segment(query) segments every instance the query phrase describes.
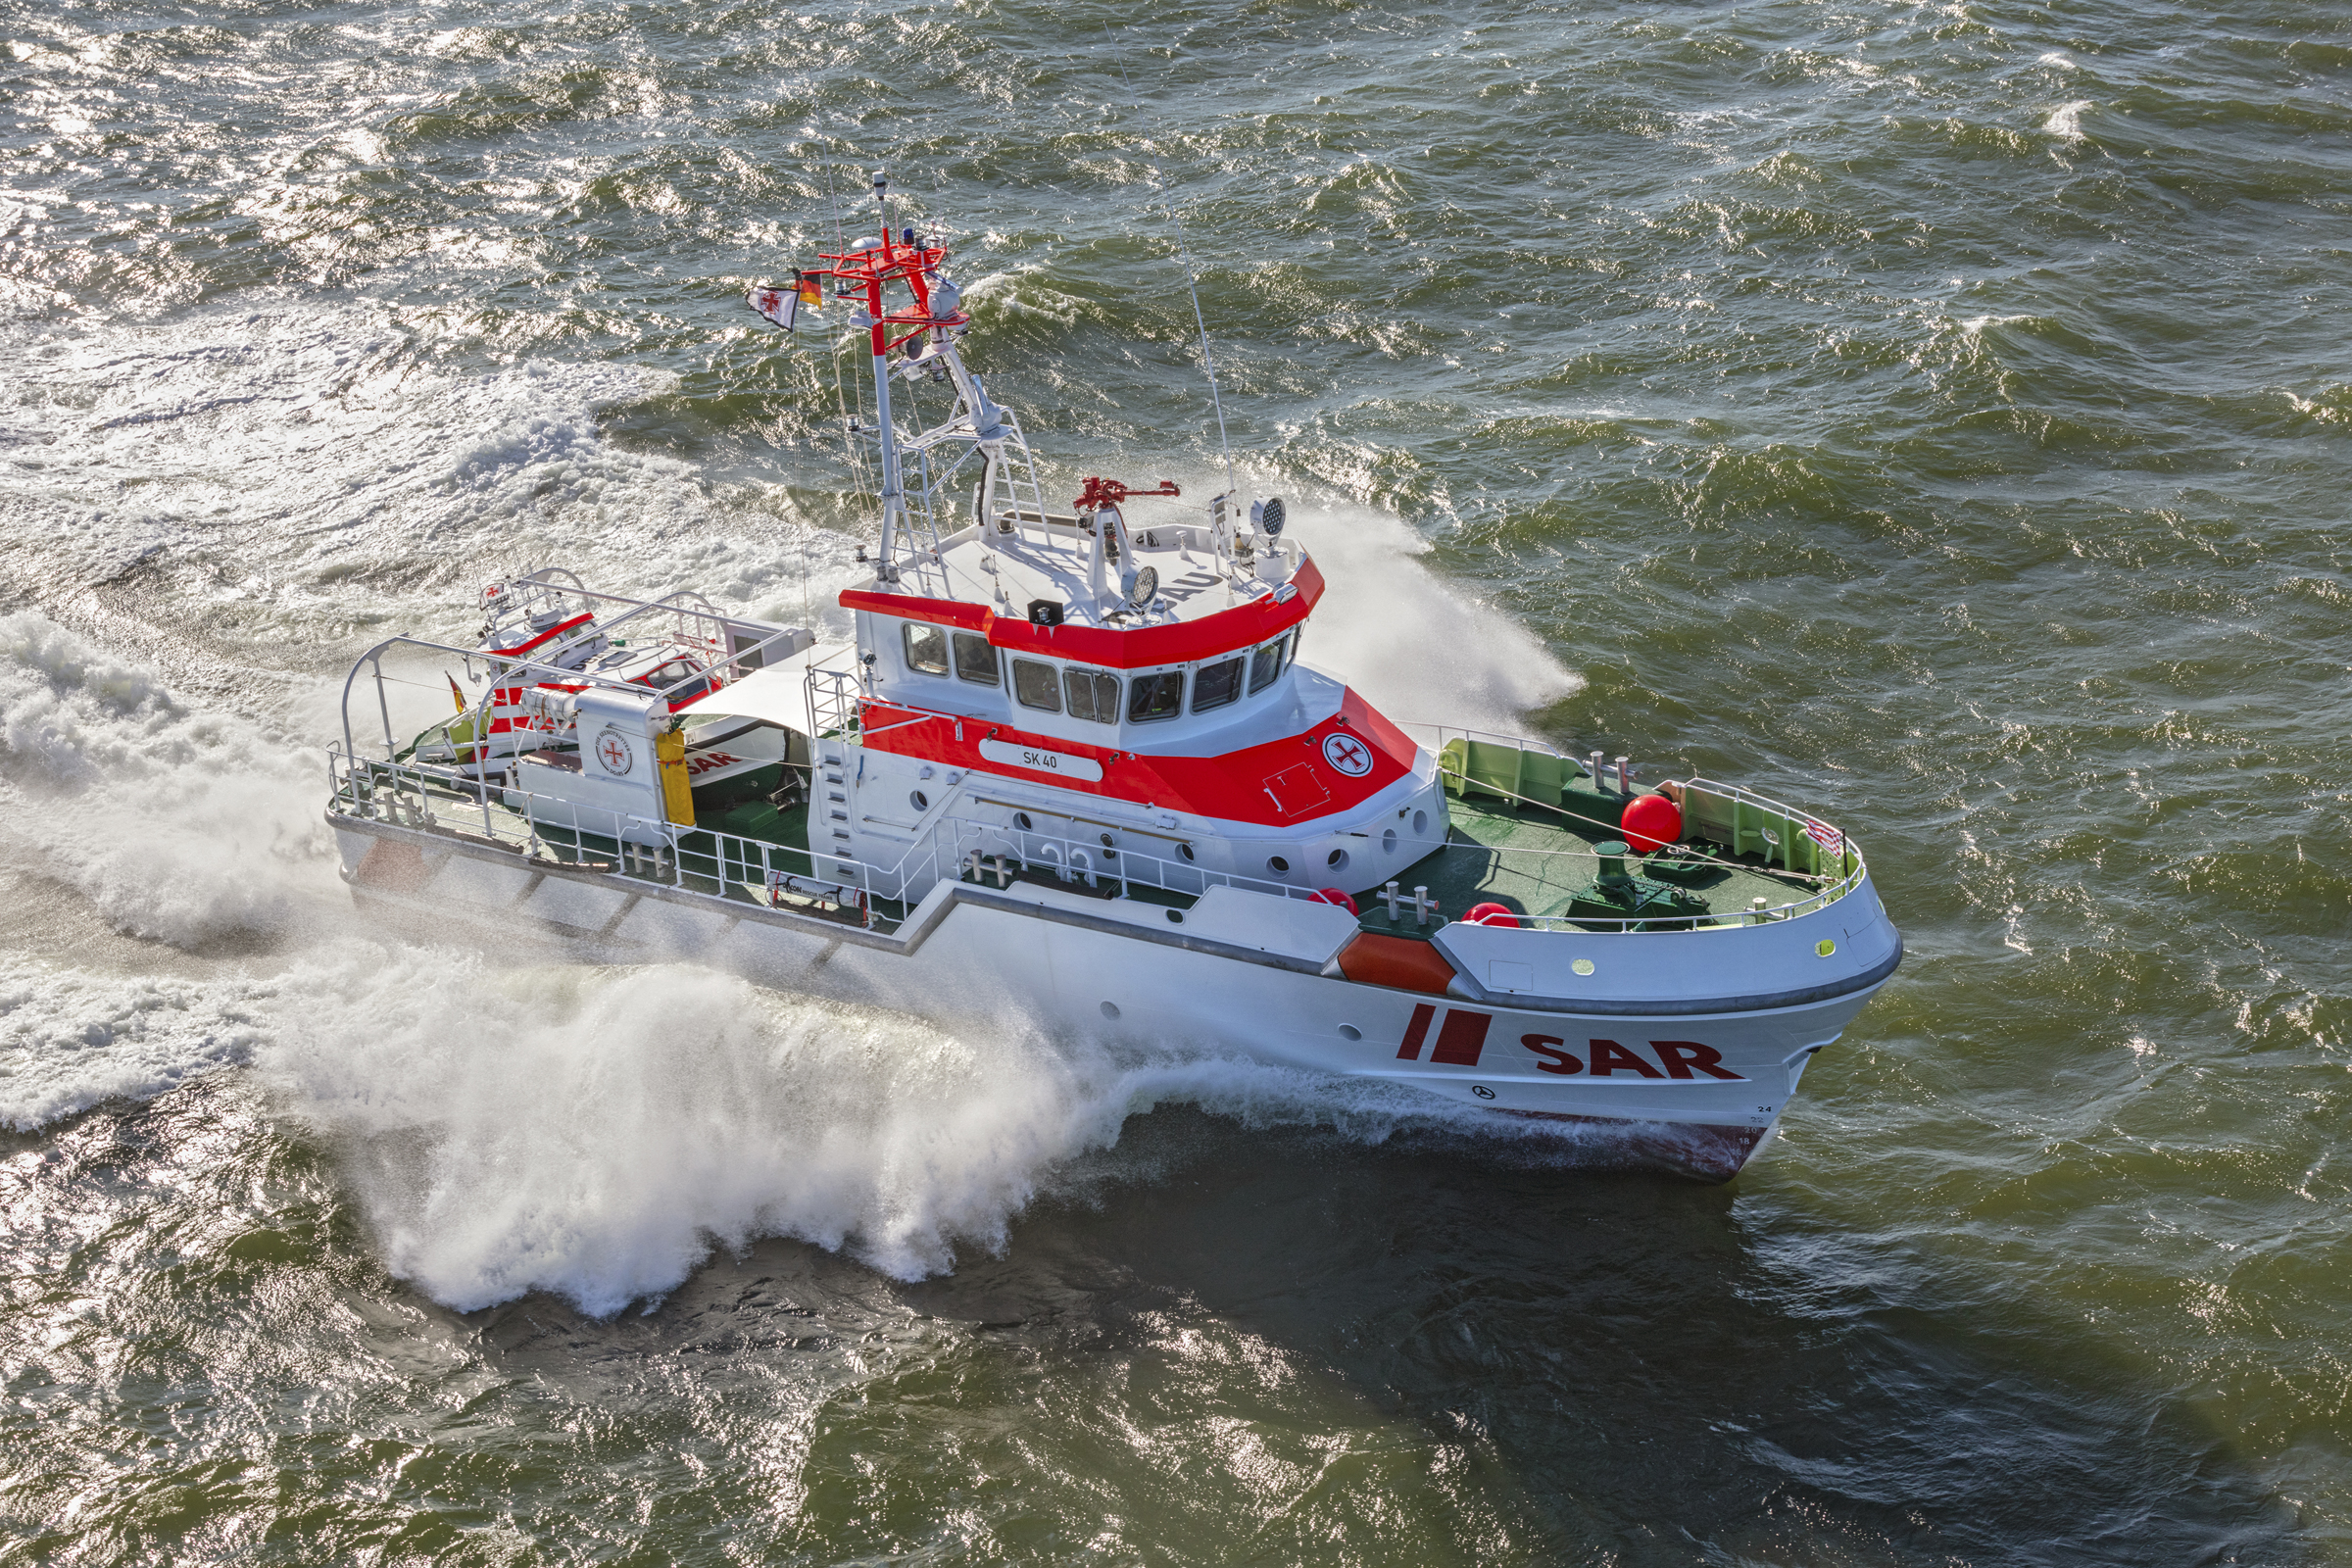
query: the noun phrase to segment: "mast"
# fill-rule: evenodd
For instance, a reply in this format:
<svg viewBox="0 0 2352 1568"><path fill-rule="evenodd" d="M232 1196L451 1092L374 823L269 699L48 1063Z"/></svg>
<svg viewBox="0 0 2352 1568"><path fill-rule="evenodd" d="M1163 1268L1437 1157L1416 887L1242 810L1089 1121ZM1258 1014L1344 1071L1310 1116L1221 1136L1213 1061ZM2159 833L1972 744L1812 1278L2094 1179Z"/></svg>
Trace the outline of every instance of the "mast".
<svg viewBox="0 0 2352 1568"><path fill-rule="evenodd" d="M1044 516L1035 468L1015 416L990 398L980 378L965 367L956 340L972 321L956 285L940 270L949 253L935 241L918 244L912 225L893 236L885 171L871 176L881 229L878 237L859 239L840 254L819 253L819 267L795 269L798 301L814 309L821 279L833 279L836 298L862 302L849 324L866 331L874 385L882 477L882 522L876 583L893 587L902 581L901 543L921 518L937 528L942 488L959 466L934 456L940 447L966 444L983 460L977 522L992 516L999 485L1015 492L1015 518L1022 516L1020 490L1026 488L1027 514ZM956 388L956 406L945 422L903 440L894 421L890 383L894 373L914 377L923 367ZM753 289L747 302L764 318L790 329L797 307L787 303L784 291L763 286ZM911 293L911 303L894 311L886 294L894 282ZM909 458L919 465L914 497L906 490ZM920 575L920 557L909 557Z"/></svg>
<svg viewBox="0 0 2352 1568"><path fill-rule="evenodd" d="M898 581L895 551L904 501L895 425L891 411L883 285L892 257L893 244L888 214L886 173L877 170L872 181L880 215L881 228L880 269L868 272L866 280L873 379L876 388L882 473L882 519L876 581L887 584Z"/></svg>

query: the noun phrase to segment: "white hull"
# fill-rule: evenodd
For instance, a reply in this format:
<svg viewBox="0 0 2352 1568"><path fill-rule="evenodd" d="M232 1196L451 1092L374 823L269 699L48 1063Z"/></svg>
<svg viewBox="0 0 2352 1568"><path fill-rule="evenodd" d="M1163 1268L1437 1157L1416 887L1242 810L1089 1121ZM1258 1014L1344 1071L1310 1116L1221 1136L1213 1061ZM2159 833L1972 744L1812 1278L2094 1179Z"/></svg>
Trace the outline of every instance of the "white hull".
<svg viewBox="0 0 2352 1568"><path fill-rule="evenodd" d="M1052 887L939 883L895 933L726 900L634 876L577 870L476 840L330 813L355 896L439 921L467 916L510 935L520 921L620 957L692 957L777 988L884 1004L963 1028L984 1017L1027 1018L1080 1037L1165 1045L1209 1044L1300 1069L1388 1080L1466 1105L1521 1115L1621 1123L1630 1158L1712 1179L1729 1179L1776 1126L1812 1053L1832 1043L1896 966L1902 945L1867 885L1823 910L1771 927L1596 936L1617 985L1593 984L1579 999L1515 997L1468 978L1489 965L1457 962L1463 973L1443 997L1347 980L1334 959L1354 922L1342 911L1302 923L1298 904L1219 888L1177 922L1159 905L1093 898ZM1838 961L1808 967L1801 957L1822 935L1837 938ZM1454 936L1481 942L1517 935L1452 927ZM1756 963L1796 984L1754 985Z"/></svg>

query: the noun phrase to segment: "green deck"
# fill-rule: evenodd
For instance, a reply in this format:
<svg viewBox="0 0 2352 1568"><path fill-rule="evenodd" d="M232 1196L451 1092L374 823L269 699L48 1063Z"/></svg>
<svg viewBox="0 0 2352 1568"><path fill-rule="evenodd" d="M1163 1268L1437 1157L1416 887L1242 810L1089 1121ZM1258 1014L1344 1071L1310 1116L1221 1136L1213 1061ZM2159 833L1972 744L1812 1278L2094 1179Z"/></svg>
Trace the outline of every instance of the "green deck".
<svg viewBox="0 0 2352 1568"><path fill-rule="evenodd" d="M1423 927L1408 906L1392 925L1379 891L1359 896L1363 930L1426 938L1443 919L1455 919L1479 903L1496 903L1520 915L1564 916L1577 896L1592 886L1600 867L1592 847L1616 837L1618 829L1595 812L1553 809L1491 799L1449 801L1452 823L1446 844L1398 875L1400 896L1409 897L1417 885L1426 886L1443 912ZM1813 879L1762 868L1762 856L1752 852L1677 884L1705 901L1705 913L1721 914L1745 909L1759 896L1777 907L1813 892ZM1640 871L1639 863L1629 859L1628 870Z"/></svg>

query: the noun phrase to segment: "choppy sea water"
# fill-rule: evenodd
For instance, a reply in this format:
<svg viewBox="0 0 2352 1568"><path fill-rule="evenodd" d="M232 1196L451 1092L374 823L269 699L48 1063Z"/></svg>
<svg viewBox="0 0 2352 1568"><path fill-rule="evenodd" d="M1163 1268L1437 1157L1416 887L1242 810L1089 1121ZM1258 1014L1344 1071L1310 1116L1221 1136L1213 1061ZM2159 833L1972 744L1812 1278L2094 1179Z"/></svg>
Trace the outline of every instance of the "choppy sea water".
<svg viewBox="0 0 2352 1568"><path fill-rule="evenodd" d="M2340 5L1915 3L1217 8L17 4L0 26L0 1560L28 1562L2311 1563L2352 1556L2344 509L2352 488L2352 12ZM1812 1070L1776 1145L1729 1188L1578 1169L1575 1151L1210 1054L1129 1058L768 994L682 965L631 969L361 920L331 871L320 760L350 657L392 628L463 633L480 580L535 561L798 618L850 579L861 525L823 340L788 352L738 302L851 220L871 168L956 243L983 369L1061 475L1217 477L1172 214L1183 219L1247 483L1283 493L1336 582L1307 652L1401 717L1481 719L1815 803L1863 842L1910 951L1902 974Z"/></svg>

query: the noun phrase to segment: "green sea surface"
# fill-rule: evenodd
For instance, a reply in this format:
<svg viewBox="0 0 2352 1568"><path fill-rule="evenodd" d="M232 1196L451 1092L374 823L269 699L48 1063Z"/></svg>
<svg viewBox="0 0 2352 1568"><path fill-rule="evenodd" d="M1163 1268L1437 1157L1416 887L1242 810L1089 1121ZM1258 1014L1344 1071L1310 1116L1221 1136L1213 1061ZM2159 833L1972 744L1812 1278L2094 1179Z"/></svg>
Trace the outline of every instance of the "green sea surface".
<svg viewBox="0 0 2352 1568"><path fill-rule="evenodd" d="M0 1563L2296 1564L2352 1560L2352 1097L2345 515L2352 474L2352 6L2050 0L1098 5L0 0ZM555 560L626 589L692 584L755 612L821 616L871 527L842 437L857 367L819 330L783 342L741 297L867 223L876 168L908 220L947 236L977 322L968 353L1062 481L1223 477L1184 264L1192 263L1244 486L1283 496L1334 583L1305 650L1403 718L1477 720L1811 805L1860 842L1909 951L1901 973L1811 1069L1776 1142L1728 1187L1591 1168L1582 1149L1247 1062L1212 1041L1125 1056L975 1014L965 1031L756 989L688 964L602 967L519 935L388 928L350 906L319 813L349 661L395 629L464 637L492 575Z"/></svg>

